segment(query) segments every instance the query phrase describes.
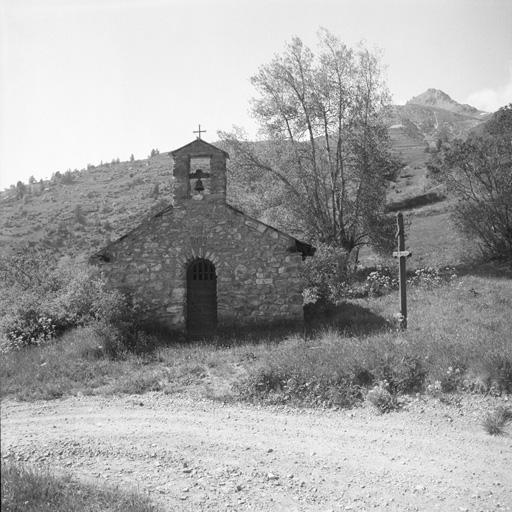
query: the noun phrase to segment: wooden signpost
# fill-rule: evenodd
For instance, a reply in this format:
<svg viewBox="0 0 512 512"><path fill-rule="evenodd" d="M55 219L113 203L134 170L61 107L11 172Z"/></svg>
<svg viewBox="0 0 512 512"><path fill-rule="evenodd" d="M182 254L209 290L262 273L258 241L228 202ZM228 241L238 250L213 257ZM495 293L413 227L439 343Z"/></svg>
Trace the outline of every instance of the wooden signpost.
<svg viewBox="0 0 512 512"><path fill-rule="evenodd" d="M393 256L399 259L399 278L400 300L400 316L399 326L402 330L407 328L407 309L406 286L406 258L412 256L410 252L405 250L405 234L403 218L403 215L400 211L397 215L397 226L398 228L396 236L398 239L398 251L393 252Z"/></svg>

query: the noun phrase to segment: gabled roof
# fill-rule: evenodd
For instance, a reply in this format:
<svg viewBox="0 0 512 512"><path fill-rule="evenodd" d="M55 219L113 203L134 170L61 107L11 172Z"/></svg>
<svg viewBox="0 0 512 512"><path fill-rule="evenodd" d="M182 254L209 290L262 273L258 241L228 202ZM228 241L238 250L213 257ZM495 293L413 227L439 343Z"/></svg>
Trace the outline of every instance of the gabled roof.
<svg viewBox="0 0 512 512"><path fill-rule="evenodd" d="M310 244L303 242L283 231L252 217L232 206L226 203L226 207L231 210L237 214L241 215L250 220L260 225L272 230L276 231L281 234L285 235L295 242L295 250L302 253L303 259L309 256L313 256L316 252L316 248Z"/></svg>
<svg viewBox="0 0 512 512"><path fill-rule="evenodd" d="M170 155L173 157L185 155L194 156L209 156L215 153L222 153L227 158L229 158L229 154L225 151L210 144L201 139L198 138L193 141L189 143L182 147L170 152Z"/></svg>
<svg viewBox="0 0 512 512"><path fill-rule="evenodd" d="M100 261L109 262L108 250L129 236L138 231L142 231L143 227L148 225L155 219L173 213L173 206L169 206L140 224L119 238L109 244L89 258L89 263L96 263ZM261 225L285 235L295 242L294 249L302 254L303 259L309 256L313 256L316 250L316 248L309 244L301 241L290 235L276 228L254 218L226 203L225 206L236 214L241 215L257 224Z"/></svg>

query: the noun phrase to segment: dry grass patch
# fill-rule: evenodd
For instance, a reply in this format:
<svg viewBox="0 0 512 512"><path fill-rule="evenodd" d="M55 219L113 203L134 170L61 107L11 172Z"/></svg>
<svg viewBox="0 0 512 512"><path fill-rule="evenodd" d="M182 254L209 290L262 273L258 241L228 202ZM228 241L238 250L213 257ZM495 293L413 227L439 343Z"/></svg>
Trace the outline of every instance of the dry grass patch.
<svg viewBox="0 0 512 512"><path fill-rule="evenodd" d="M150 512L157 512L161 510L153 504L146 496L130 491L104 486L87 485L75 480L71 474L67 473L60 475L53 474L49 469L42 469L23 464L11 462L2 462L1 469L2 476L1 483L1 503L3 512Z"/></svg>
<svg viewBox="0 0 512 512"><path fill-rule="evenodd" d="M503 406L498 406L491 412L486 415L482 421L482 425L484 429L488 434L497 436L506 434L505 428L509 422L512 422L512 408L507 407Z"/></svg>

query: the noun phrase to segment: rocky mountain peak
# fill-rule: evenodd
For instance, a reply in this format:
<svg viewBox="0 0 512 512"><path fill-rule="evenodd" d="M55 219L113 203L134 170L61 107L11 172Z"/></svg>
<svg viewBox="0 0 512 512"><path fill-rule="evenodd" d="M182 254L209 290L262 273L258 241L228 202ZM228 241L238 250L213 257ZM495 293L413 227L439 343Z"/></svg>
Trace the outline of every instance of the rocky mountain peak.
<svg viewBox="0 0 512 512"><path fill-rule="evenodd" d="M456 103L449 95L438 89L431 88L419 95L414 97L406 103L411 104L426 105L435 106L439 103Z"/></svg>
<svg viewBox="0 0 512 512"><path fill-rule="evenodd" d="M484 113L467 104L461 104L453 100L449 95L438 89L429 88L428 90L421 94L414 97L405 104L408 105L416 105L442 109L458 114L473 117L478 117Z"/></svg>

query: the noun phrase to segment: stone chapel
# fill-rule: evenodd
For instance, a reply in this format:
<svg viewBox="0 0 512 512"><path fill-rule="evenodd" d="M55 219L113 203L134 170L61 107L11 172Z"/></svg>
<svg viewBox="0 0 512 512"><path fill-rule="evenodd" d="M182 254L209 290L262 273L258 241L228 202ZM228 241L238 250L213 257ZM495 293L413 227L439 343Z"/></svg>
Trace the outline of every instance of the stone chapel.
<svg viewBox="0 0 512 512"><path fill-rule="evenodd" d="M303 290L302 265L305 258L314 254L314 248L231 207L226 201L226 161L230 156L224 151L198 138L192 142L170 153L174 160L174 203L92 256L90 261L100 266L108 288L129 292L138 292L150 302L151 320L169 329L183 332L191 340L211 337L218 327L285 320L303 322Z"/></svg>

